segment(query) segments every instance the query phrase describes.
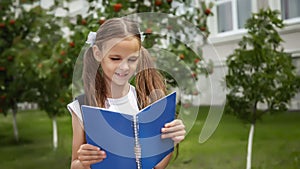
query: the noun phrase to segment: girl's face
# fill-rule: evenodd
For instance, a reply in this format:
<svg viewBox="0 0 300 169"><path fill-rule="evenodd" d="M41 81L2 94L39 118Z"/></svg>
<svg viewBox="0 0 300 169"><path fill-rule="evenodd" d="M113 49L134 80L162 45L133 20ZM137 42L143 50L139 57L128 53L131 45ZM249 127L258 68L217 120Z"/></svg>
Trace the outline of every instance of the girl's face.
<svg viewBox="0 0 300 169"><path fill-rule="evenodd" d="M129 79L130 79L135 72L137 67L139 56L139 52L140 46L138 40L135 38L127 38L127 39L120 41L109 50L100 62L106 79L110 82L111 82L111 85L115 85L122 86L128 84Z"/></svg>

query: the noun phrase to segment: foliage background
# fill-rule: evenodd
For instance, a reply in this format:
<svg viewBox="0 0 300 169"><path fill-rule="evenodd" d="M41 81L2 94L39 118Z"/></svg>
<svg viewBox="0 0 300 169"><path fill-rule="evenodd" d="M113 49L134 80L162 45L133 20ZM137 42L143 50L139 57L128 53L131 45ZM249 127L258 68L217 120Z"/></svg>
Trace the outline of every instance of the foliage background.
<svg viewBox="0 0 300 169"><path fill-rule="evenodd" d="M209 34L206 22L208 17L213 15L210 10L213 4L206 4L201 1L197 7L191 6L191 2L178 0L174 1L170 0L166 1L161 0L149 1L117 1L119 0L107 1L103 0L101 6L97 0L89 0L86 15L81 15L58 17L53 14L58 9L63 9L68 13L70 9L63 4L69 1L60 1L56 0L53 6L48 9L42 9L38 1L30 0L22 0L20 4L5 0L7 1L1 1L0 34L1 38L0 45L0 71L1 75L0 84L1 107L0 112L6 115L8 110L17 107L16 103L26 101L33 101L38 103L41 109L46 111L50 117L54 117L67 111L64 106L72 99L71 83L74 65L81 49L84 45L87 35L91 31L96 31L100 25L104 23L106 19L123 16L139 12L153 12L174 14L194 24L203 34L202 38L205 41ZM200 74L208 74L212 68L212 63L202 64L203 57L195 54L189 47L177 40L179 37L174 33L178 32L187 34L183 28L166 25L165 29L173 33L174 38L169 44L168 48L175 56L168 61L180 61L189 67L191 79L196 78ZM154 45L160 46L162 37L159 32L161 28L153 23L145 23L141 30L147 34L145 46L150 47ZM188 94L197 93L196 89L191 89L191 82L187 82L184 92ZM178 7L172 7L172 4L180 4L182 8L188 10L184 13L178 14ZM175 85L170 76L165 76L168 78L171 85ZM69 31L66 33L62 28Z"/></svg>

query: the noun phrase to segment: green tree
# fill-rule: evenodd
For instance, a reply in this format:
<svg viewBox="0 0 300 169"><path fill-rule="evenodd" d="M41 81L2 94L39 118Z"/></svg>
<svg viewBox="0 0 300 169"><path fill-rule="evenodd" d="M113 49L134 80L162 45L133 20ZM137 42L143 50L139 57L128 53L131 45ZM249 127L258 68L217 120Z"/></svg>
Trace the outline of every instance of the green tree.
<svg viewBox="0 0 300 169"><path fill-rule="evenodd" d="M260 10L259 13L253 14L251 18L247 21L245 27L249 32L243 37L234 53L228 57L227 61L228 69L228 74L226 77L226 81L227 87L230 91L227 96L227 101L226 110L246 122L251 124L248 143L247 165L247 169L251 169L251 162L252 146L254 131L254 127L257 121L262 118L263 115L269 112L278 112L286 110L289 101L299 90L299 77L296 76L295 69L292 63L291 54L285 52L281 44L283 42L277 30L284 27L283 21L278 18L279 11L265 10ZM263 110L257 108L259 103L265 104L267 108Z"/></svg>
<svg viewBox="0 0 300 169"><path fill-rule="evenodd" d="M61 29L60 23L61 19L57 18L50 14L47 14L47 10L42 9L41 7L36 7L40 10L37 15L41 18L37 24L39 26L39 30L36 30L37 35L40 39L35 47L35 53L38 57L32 64L35 68L36 79L36 83L34 86L37 91L35 96L35 100L38 104L40 109L45 111L52 120L53 136L53 148L56 149L58 145L58 130L56 118L61 115L66 114L66 101L72 99L69 91L71 80L71 74L70 70L72 69L73 63L66 55L68 51L60 50L58 44L65 42L64 45L69 45L62 37L63 33ZM40 26L42 25L48 25L46 26Z"/></svg>
<svg viewBox="0 0 300 169"><path fill-rule="evenodd" d="M32 100L32 97L36 91L32 88L32 84L35 84L34 73L35 69L30 65L36 58L31 56L34 54L32 50L33 45L32 40L35 36L34 32L30 28L34 25L35 21L35 12L34 10L26 11L24 8L15 6L11 1L1 1L0 6L0 53L0 94L1 98L0 101L1 105L0 108L0 112L7 116L8 111L12 109L13 119L13 123L15 140L18 141L19 139L16 116L18 110L17 103Z"/></svg>
<svg viewBox="0 0 300 169"><path fill-rule="evenodd" d="M62 63L64 59L54 54L56 43L62 39L62 32L59 23L60 20L51 15L48 10L43 9L38 5L28 10L24 10L24 4L31 6L35 1L22 1L21 4L14 4L10 1L1 1L1 20L1 42L0 40L1 55L0 66L2 71L0 71L1 75L1 111L6 115L8 110L12 109L14 120L13 122L16 140L18 140L18 134L16 118L17 108L17 103L26 101L38 103L41 110L45 110L49 116L53 121L53 138L54 148L57 144L57 135L56 116L65 112L65 105L63 100L69 100L70 98L64 99L68 96L65 87L60 87L71 82L65 82L68 78L64 72ZM63 53L60 54L63 57Z"/></svg>
<svg viewBox="0 0 300 169"><path fill-rule="evenodd" d="M58 141L56 117L67 113L67 104L72 98L72 80L73 68L77 57L82 46L84 41L80 42L74 41L74 37L80 38L79 35L83 39L82 31L85 29L81 26L77 26L81 31L76 32L69 40L63 38L53 41L50 46L48 41L44 43L45 50L48 57L41 60L38 64L37 68L39 83L39 95L37 96L37 100L41 109L46 111L50 118L52 118L53 124L53 137L54 149L58 148L57 147L57 141ZM51 32L55 32L60 30L53 29L48 31ZM54 36L50 33L49 36ZM48 43L48 45L45 44Z"/></svg>

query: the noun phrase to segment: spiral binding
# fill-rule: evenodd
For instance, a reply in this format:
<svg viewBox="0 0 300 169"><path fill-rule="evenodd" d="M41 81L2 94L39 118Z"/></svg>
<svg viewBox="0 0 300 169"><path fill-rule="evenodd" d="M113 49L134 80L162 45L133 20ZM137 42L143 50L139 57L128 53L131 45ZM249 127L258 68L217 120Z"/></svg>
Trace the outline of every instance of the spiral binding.
<svg viewBox="0 0 300 169"><path fill-rule="evenodd" d="M134 134L135 145L134 149L136 160L137 165L137 169L141 169L141 147L139 143L138 126L137 120L138 122L137 116L134 116L133 118Z"/></svg>

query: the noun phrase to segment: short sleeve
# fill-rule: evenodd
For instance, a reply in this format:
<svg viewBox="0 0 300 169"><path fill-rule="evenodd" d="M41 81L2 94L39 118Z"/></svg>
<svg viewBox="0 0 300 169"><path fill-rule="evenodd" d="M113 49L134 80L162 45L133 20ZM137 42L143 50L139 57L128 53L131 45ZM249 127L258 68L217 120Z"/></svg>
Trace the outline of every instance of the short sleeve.
<svg viewBox="0 0 300 169"><path fill-rule="evenodd" d="M71 114L72 116L73 114L73 113L77 116L81 123L83 122L82 117L82 113L80 108L80 104L79 104L78 100L74 100L74 101L68 104L67 107L69 111Z"/></svg>

